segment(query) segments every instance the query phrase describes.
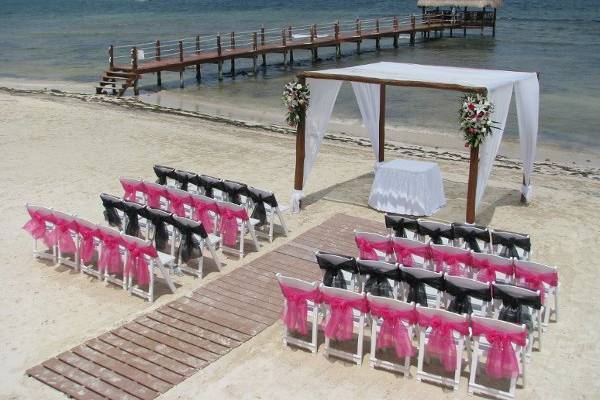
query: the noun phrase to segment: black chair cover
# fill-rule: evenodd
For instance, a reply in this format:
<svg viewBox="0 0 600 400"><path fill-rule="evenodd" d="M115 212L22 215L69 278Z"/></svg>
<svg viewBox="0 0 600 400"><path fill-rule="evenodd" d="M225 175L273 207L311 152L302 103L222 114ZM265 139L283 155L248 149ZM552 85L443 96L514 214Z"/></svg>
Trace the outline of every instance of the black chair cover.
<svg viewBox="0 0 600 400"><path fill-rule="evenodd" d="M144 210L140 211L140 215L148 220L154 227L154 237L153 239L157 250L168 253L170 250L168 247L168 238L167 224L173 225L173 217L171 213L163 210L146 207Z"/></svg>
<svg viewBox="0 0 600 400"><path fill-rule="evenodd" d="M254 204L254 209L253 209L251 217L260 221L259 225L263 225L267 223L267 217L265 205L266 204L273 208L279 207L276 199L274 193L266 191L252 187L247 187L247 196L251 199Z"/></svg>
<svg viewBox="0 0 600 400"><path fill-rule="evenodd" d="M326 286L346 289L346 283L342 273L343 270L354 274L358 273L358 270L355 257L353 257L331 253L318 252L316 256L320 269L324 270L323 284Z"/></svg>
<svg viewBox="0 0 600 400"><path fill-rule="evenodd" d="M177 253L181 255L181 260L187 263L190 259L203 257L199 241L194 238L194 234L198 235L204 239L207 238L207 233L201 223L185 218L174 215L172 217L173 226L180 232L181 236L180 246Z"/></svg>
<svg viewBox="0 0 600 400"><path fill-rule="evenodd" d="M123 211L122 199L105 193L101 193L100 196L104 209L104 217L107 222L110 226L116 227L120 229L122 228L122 221L118 213L117 214L117 209Z"/></svg>
<svg viewBox="0 0 600 400"><path fill-rule="evenodd" d="M166 185L168 177L174 179L175 179L173 174L174 172L174 168L164 166L160 165L154 165L153 169L157 177L156 183L163 185Z"/></svg>
<svg viewBox="0 0 600 400"><path fill-rule="evenodd" d="M497 244L503 246L503 247L499 255L503 257L513 257L520 260L520 257L517 248L521 248L525 251L530 252L531 246L530 238L524 234L502 231L492 231L492 242L495 246Z"/></svg>
<svg viewBox="0 0 600 400"><path fill-rule="evenodd" d="M373 261L357 260L358 271L361 276L368 276L366 283L365 281L364 291L373 295L393 298L393 289L389 282L389 279L399 282L401 281L401 272L395 264Z"/></svg>
<svg viewBox="0 0 600 400"><path fill-rule="evenodd" d="M453 224L454 234L454 239L463 239L470 249L476 252L480 253L481 249L479 245L478 240L488 243L490 242L490 233L488 229L484 227L456 223Z"/></svg>
<svg viewBox="0 0 600 400"><path fill-rule="evenodd" d="M214 189L220 190L224 191L223 182L219 179L211 176L205 175L196 175L189 179L189 183L193 184L204 189L205 194L207 197L214 198Z"/></svg>
<svg viewBox="0 0 600 400"><path fill-rule="evenodd" d="M173 173L173 179L177 181L179 185L177 185L179 189L186 191L188 190L188 183L196 174L189 172L181 170L174 170Z"/></svg>
<svg viewBox="0 0 600 400"><path fill-rule="evenodd" d="M488 287L480 289L469 288L461 285L458 285L453 282L444 279L444 291L454 297L453 298L447 310L459 314L471 314L473 310L471 300L472 297L480 299L484 301L490 301L492 298L491 288Z"/></svg>
<svg viewBox="0 0 600 400"><path fill-rule="evenodd" d="M228 196L229 201L240 206L242 202L241 200L241 196L247 196L248 192L247 185L239 182L227 180L222 181L223 190Z"/></svg>
<svg viewBox="0 0 600 400"><path fill-rule="evenodd" d="M141 210L145 210L145 205L140 204L135 202L126 201L122 201L122 209L124 213L127 217L127 223L124 229L125 234L132 236L140 237L140 233L139 222L138 218Z"/></svg>
<svg viewBox="0 0 600 400"><path fill-rule="evenodd" d="M431 240L434 244L443 244L442 238L446 238L450 240L454 240L453 228L451 224L449 227L443 226L439 226L433 229L429 227L424 225L419 222L418 225L418 234L425 236L429 236Z"/></svg>
<svg viewBox="0 0 600 400"><path fill-rule="evenodd" d="M502 300L502 307L499 313L499 319L505 321L520 324L525 324L530 332L533 328L533 323L531 314L528 307L540 310L542 305L540 296L537 293L530 290L521 294L517 294L510 292L502 287L507 285L493 285L493 298Z"/></svg>
<svg viewBox="0 0 600 400"><path fill-rule="evenodd" d="M425 284L438 290L443 290L444 284L443 276L429 277L420 277L411 273L408 268L401 271L401 279L409 285L409 292L407 296L407 302L414 302L422 306L427 307L428 303L425 288Z"/></svg>
<svg viewBox="0 0 600 400"><path fill-rule="evenodd" d="M417 232L418 228L418 222L415 218L403 215L399 215L385 214L385 223L387 228L394 230L396 236L406 238L406 231Z"/></svg>

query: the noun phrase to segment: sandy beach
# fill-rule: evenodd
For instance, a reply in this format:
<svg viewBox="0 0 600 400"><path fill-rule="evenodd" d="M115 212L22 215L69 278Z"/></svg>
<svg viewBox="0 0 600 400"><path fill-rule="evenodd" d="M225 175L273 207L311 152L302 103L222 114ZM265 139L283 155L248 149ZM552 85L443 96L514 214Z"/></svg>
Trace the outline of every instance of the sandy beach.
<svg viewBox="0 0 600 400"><path fill-rule="evenodd" d="M99 192L121 194L118 176L153 178L152 164L159 163L240 181L273 190L282 202L287 202L292 188L295 137L288 130L275 126L213 118L191 111L176 112L132 100L108 100L91 95L49 91L37 85L17 90L0 90L0 166L5 176L5 188L0 194L0 209L5 218L0 236L0 262L4 267L0 317L0 399L63 399L64 395L24 375L26 369L186 293L220 275L214 269L202 280L186 276L176 278L178 289L173 295L160 288L160 297L151 305L112 286L108 286L63 267L55 267L31 258L31 238L20 228L28 219L23 205L28 201L53 207L98 222L103 222ZM544 335L543 352L535 352L528 367L528 387L516 391L519 399L592 399L600 396L600 335L595 328L600 322L595 275L600 267L599 229L600 175L596 165L598 160L553 149L555 157L539 157L532 180L536 191L532 204L524 205L518 201L521 175L518 162L508 156L501 158L493 170L477 223L531 234L534 260L558 266L561 284L561 322L551 323ZM281 323L276 324L161 396L161 399L256 399L301 398L389 399L396 398L466 398L466 381L464 377L458 394L371 368L365 363L362 368L281 346ZM305 190L308 195L304 212L287 216L293 238L337 212L382 221L384 215L365 206L372 178L372 153L364 140L333 133L325 141ZM456 150L419 145L388 144L386 157L424 159L437 162L442 170L448 204L434 216L447 221L464 221L467 172L467 155ZM281 237L240 262L231 258L221 273L226 273L288 240Z"/></svg>

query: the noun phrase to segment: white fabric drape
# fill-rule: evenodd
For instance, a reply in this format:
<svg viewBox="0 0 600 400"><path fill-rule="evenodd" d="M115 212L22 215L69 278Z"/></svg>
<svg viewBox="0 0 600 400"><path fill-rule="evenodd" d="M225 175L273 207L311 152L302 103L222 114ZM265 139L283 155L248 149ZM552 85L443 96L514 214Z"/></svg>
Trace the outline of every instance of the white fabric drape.
<svg viewBox="0 0 600 400"><path fill-rule="evenodd" d="M363 120L363 124L366 128L372 144L372 147L377 163L379 154L379 128L380 106L380 93L381 87L379 84L375 84L352 82L352 86Z"/></svg>
<svg viewBox="0 0 600 400"><path fill-rule="evenodd" d="M327 128L342 81L317 79L309 79L306 80L311 93L309 106L306 113L305 138L305 156L304 167L303 186L306 186L307 179L312 169L314 164Z"/></svg>
<svg viewBox="0 0 600 400"><path fill-rule="evenodd" d="M521 157L523 161L523 167L524 183L522 187L522 193L528 202L532 195L532 188L530 182L530 177L533 170L537 141L539 110L539 82L537 77L515 82L515 97L517 110L518 120Z"/></svg>
<svg viewBox="0 0 600 400"><path fill-rule="evenodd" d="M498 152L503 135L513 90L513 82L488 91L488 99L494 106L494 111L491 117L498 129L494 129L491 135L488 136L480 146L479 155L477 185L475 207L478 209L486 187L494 160Z"/></svg>

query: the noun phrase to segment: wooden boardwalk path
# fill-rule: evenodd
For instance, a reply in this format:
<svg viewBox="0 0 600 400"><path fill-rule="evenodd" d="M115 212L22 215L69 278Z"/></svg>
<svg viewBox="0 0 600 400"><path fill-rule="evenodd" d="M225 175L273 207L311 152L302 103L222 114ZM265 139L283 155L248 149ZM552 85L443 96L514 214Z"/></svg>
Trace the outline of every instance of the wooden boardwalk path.
<svg viewBox="0 0 600 400"><path fill-rule="evenodd" d="M383 224L363 219L337 214L320 225L309 230L291 241L194 291L191 295L180 298L126 324L54 357L28 370L27 374L75 399L153 399L256 335L279 319L283 304L283 299L274 276L276 272L307 280L321 280L321 274L313 255L317 249L357 256L353 231L357 229L383 233Z"/></svg>

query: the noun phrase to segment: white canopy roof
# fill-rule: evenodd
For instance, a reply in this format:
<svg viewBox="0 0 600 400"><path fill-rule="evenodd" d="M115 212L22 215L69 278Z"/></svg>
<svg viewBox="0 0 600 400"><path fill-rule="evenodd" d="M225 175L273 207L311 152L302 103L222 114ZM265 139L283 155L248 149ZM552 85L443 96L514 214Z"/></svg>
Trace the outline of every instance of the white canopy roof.
<svg viewBox="0 0 600 400"><path fill-rule="evenodd" d="M420 7L470 7L481 8L486 7L499 8L502 4L502 0L418 0L417 5Z"/></svg>
<svg viewBox="0 0 600 400"><path fill-rule="evenodd" d="M493 70L440 66L403 63L381 62L343 68L306 72L306 77L314 78L356 81L374 83L382 83L401 86L429 86L436 87L450 89L462 91L474 90L484 88L490 91L501 86L510 85L518 81L537 77L536 73L528 72L520 72L501 70Z"/></svg>

